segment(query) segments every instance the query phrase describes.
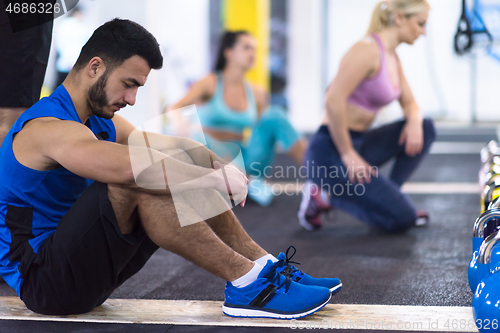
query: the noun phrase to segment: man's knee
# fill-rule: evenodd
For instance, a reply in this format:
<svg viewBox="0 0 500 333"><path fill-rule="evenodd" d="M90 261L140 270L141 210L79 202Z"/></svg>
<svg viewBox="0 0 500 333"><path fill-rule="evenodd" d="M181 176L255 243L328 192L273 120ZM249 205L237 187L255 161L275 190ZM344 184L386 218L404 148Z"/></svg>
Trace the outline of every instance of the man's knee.
<svg viewBox="0 0 500 333"><path fill-rule="evenodd" d="M117 196L124 197L132 197L137 195L137 190L129 186L117 184L106 184L107 186L108 192L108 196L113 196L113 197Z"/></svg>
<svg viewBox="0 0 500 333"><path fill-rule="evenodd" d="M141 200L149 201L153 198L163 198L160 200L171 200L171 195L166 193L152 193L145 191L141 190L141 188L127 186L125 185L111 184L107 184L108 190L108 196L111 202L116 203L117 202L123 204L128 207L136 207Z"/></svg>

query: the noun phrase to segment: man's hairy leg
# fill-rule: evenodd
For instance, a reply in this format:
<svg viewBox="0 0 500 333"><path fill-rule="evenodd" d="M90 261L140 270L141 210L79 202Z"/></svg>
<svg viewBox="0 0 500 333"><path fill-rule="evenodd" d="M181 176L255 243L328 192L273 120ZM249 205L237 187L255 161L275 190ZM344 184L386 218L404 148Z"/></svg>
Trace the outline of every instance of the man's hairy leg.
<svg viewBox="0 0 500 333"><path fill-rule="evenodd" d="M205 218L206 223L210 226L217 236L236 252L253 261L266 255L268 253L258 245L247 233L232 211L227 208L223 210L221 209L217 215L211 214L209 218ZM213 207L220 207L227 206L219 192L212 189L199 190L189 191L189 195L182 196L191 207L204 217L209 214L203 214L213 212ZM193 160L187 153L179 150L173 151L165 151L184 163L194 164Z"/></svg>
<svg viewBox="0 0 500 333"><path fill-rule="evenodd" d="M268 254L265 250L260 247L247 233L232 211L230 210L219 215L206 220L206 222L219 237L229 246L234 250L245 257L253 261L258 259Z"/></svg>
<svg viewBox="0 0 500 333"><path fill-rule="evenodd" d="M204 221L182 227L177 217L176 209L190 210L191 214L198 214L187 205L179 199L175 205L170 195L152 195L139 190L135 190L114 185L108 185L108 194L116 215L122 233L126 234L131 232L137 227L137 223L141 223L147 234L154 243L163 248L179 255L217 276L228 281L233 281L250 271L254 265L252 261L246 258L232 249L218 237L214 232Z"/></svg>

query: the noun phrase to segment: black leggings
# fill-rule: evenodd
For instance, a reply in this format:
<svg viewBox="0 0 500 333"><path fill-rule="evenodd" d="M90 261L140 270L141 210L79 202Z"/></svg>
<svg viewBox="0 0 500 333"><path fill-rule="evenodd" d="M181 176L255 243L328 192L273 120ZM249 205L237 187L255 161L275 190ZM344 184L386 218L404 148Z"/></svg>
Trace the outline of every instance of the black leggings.
<svg viewBox="0 0 500 333"><path fill-rule="evenodd" d="M317 133L313 136L305 157L305 164L308 170L308 176L315 183L331 193L331 202L334 207L344 210L370 225L388 232L402 232L415 225L416 211L410 199L400 191L400 187L411 176L428 152L436 134L432 120L427 118L423 120L424 143L421 153L413 157L405 154L403 145L398 144L399 138L406 121L399 121L365 132L350 132L353 145L355 149L370 165L378 167L395 157L395 162L388 179L380 175L371 178L371 183L357 184L350 183L346 172L352 170L343 165L337 149L331 138L327 126L321 126Z"/></svg>

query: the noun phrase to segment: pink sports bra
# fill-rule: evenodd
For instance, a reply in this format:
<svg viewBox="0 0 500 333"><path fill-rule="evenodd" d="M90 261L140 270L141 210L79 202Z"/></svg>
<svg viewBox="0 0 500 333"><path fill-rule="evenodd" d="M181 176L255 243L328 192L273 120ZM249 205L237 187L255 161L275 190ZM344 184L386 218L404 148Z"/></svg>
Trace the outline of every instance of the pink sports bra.
<svg viewBox="0 0 500 333"><path fill-rule="evenodd" d="M376 42L380 50L381 58L381 64L378 73L375 77L366 79L362 81L348 99L348 102L365 109L374 112L378 112L380 108L400 98L401 92L401 87L395 88L392 84L385 57L385 52L379 36L373 33L372 36ZM396 55L396 60L398 60Z"/></svg>

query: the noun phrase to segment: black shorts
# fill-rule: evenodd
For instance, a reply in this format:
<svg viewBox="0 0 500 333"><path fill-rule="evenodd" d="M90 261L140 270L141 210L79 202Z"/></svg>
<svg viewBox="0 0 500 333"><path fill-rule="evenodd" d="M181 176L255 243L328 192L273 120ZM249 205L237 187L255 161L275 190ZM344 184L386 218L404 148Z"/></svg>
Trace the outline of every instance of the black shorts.
<svg viewBox="0 0 500 333"><path fill-rule="evenodd" d="M104 302L116 288L140 270L158 248L148 237L140 224L132 234L123 235L120 230L108 194L106 184L94 182L81 196L59 223L57 229L42 245L26 272L22 272L25 279L21 289L21 298L28 308L37 313L49 315L68 315L89 312Z"/></svg>
<svg viewBox="0 0 500 333"><path fill-rule="evenodd" d="M34 14L26 15L24 24L27 25L31 23L34 27L13 33L8 15L5 10L5 2L0 0L0 107L30 107L39 100L48 61L51 43L52 35L53 20L42 24L38 24L41 18Z"/></svg>

